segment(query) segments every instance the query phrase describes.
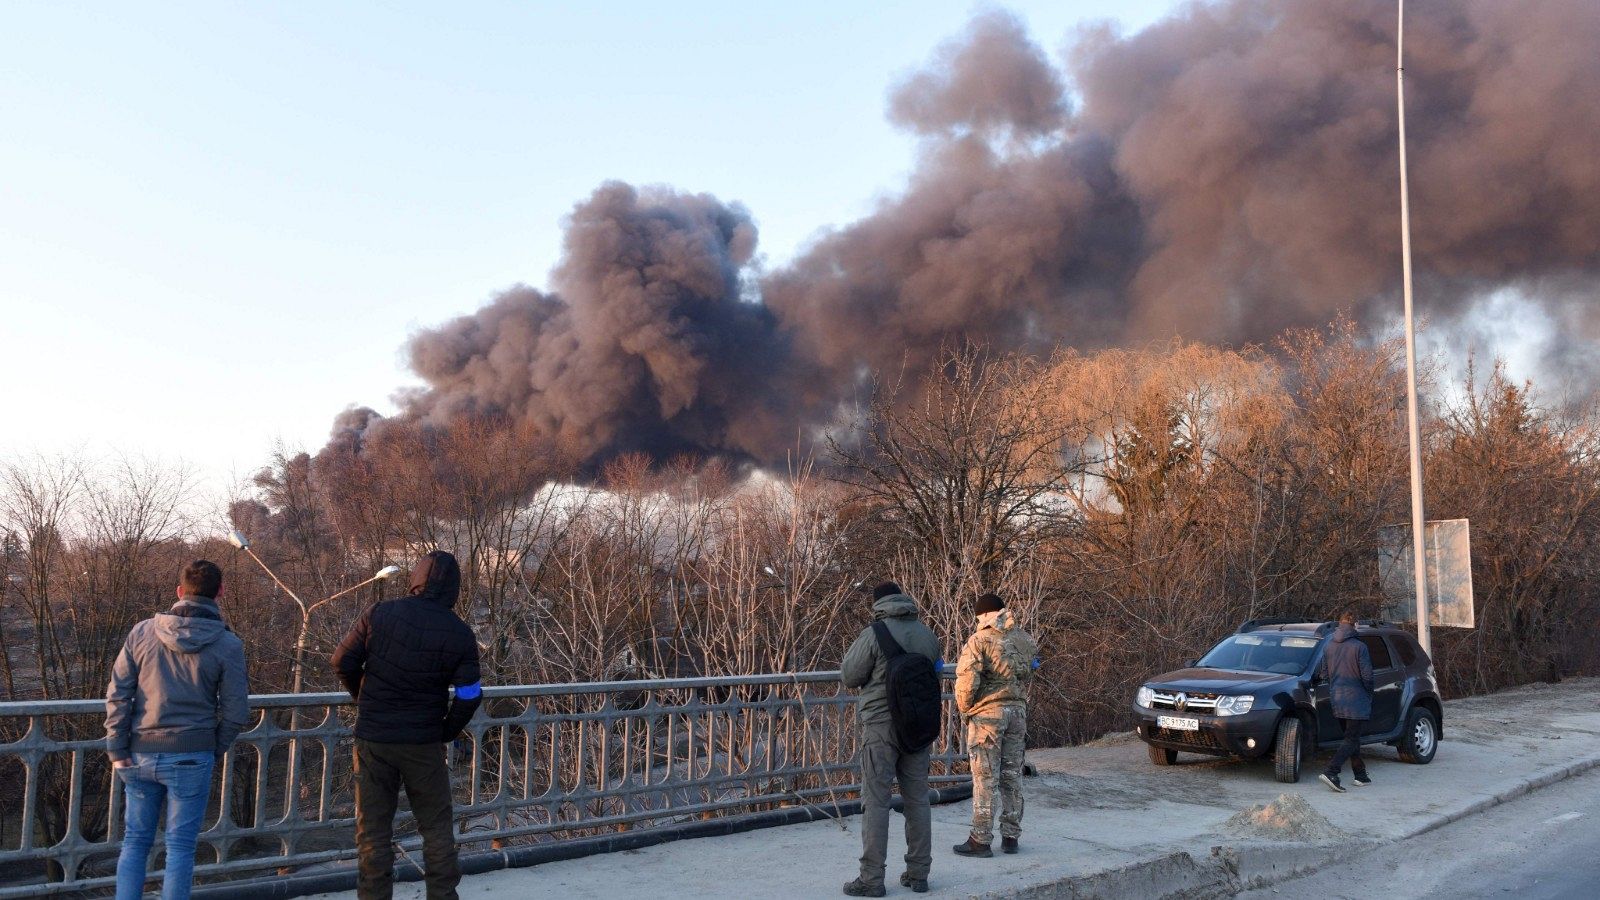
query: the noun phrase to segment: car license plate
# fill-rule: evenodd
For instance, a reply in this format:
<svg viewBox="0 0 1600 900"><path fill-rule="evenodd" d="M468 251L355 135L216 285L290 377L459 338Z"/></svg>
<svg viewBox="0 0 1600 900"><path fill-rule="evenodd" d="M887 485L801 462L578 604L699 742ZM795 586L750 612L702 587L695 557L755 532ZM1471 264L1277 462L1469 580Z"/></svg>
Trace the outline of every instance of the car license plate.
<svg viewBox="0 0 1600 900"><path fill-rule="evenodd" d="M1158 725L1165 729L1184 731L1199 731L1199 723L1198 719L1169 716L1158 716Z"/></svg>

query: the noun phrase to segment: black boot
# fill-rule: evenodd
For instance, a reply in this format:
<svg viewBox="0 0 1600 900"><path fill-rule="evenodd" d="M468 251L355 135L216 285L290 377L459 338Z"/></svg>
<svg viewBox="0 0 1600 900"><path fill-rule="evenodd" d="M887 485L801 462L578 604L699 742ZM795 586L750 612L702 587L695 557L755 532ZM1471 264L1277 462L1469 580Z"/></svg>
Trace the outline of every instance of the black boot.
<svg viewBox="0 0 1600 900"><path fill-rule="evenodd" d="M1016 854L1019 850L1019 839L1014 837L1003 837L1002 842L1002 851L1007 854Z"/></svg>
<svg viewBox="0 0 1600 900"><path fill-rule="evenodd" d="M926 878L917 878L912 876L908 873L903 873L900 877L900 884L911 889L915 893L925 893L929 891L928 882Z"/></svg>
<svg viewBox="0 0 1600 900"><path fill-rule="evenodd" d="M887 894L882 884L874 886L868 884L859 877L843 885L843 893L848 896L861 897L883 897Z"/></svg>
<svg viewBox="0 0 1600 900"><path fill-rule="evenodd" d="M957 855L969 857L984 858L989 858L993 856L990 843L977 843L970 835L965 843L953 846L953 850Z"/></svg>

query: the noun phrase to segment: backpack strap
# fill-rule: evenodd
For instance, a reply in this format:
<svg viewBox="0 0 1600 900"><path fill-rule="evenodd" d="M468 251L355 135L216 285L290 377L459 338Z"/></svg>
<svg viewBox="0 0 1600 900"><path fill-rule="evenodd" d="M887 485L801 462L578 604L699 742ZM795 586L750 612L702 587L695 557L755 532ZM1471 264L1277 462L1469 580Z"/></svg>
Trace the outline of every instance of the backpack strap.
<svg viewBox="0 0 1600 900"><path fill-rule="evenodd" d="M892 659L905 653L902 647L894 637L882 620L873 620L872 628L877 639L878 645L882 653L887 657Z"/></svg>

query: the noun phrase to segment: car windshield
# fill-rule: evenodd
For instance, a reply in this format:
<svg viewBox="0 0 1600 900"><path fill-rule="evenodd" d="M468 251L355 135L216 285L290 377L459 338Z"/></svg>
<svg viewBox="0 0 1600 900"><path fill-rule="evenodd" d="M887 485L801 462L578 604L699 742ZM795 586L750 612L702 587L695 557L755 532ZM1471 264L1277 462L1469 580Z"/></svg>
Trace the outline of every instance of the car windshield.
<svg viewBox="0 0 1600 900"><path fill-rule="evenodd" d="M1233 635L1223 640L1200 660L1198 665L1204 667L1292 675L1298 675L1304 672L1320 641L1317 637L1277 633L1250 633Z"/></svg>

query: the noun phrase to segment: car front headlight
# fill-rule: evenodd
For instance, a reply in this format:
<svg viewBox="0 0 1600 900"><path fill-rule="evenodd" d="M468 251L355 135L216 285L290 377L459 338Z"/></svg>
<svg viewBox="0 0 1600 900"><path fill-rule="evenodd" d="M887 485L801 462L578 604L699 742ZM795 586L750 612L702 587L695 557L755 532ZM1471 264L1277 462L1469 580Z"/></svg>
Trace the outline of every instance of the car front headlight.
<svg viewBox="0 0 1600 900"><path fill-rule="evenodd" d="M1249 695L1241 696L1223 696L1218 699L1216 707L1216 714L1220 716L1227 716L1240 715L1250 712L1253 706L1254 697Z"/></svg>
<svg viewBox="0 0 1600 900"><path fill-rule="evenodd" d="M1153 703L1155 693L1153 689L1147 686L1141 686L1136 693L1136 704L1143 708L1150 708Z"/></svg>

